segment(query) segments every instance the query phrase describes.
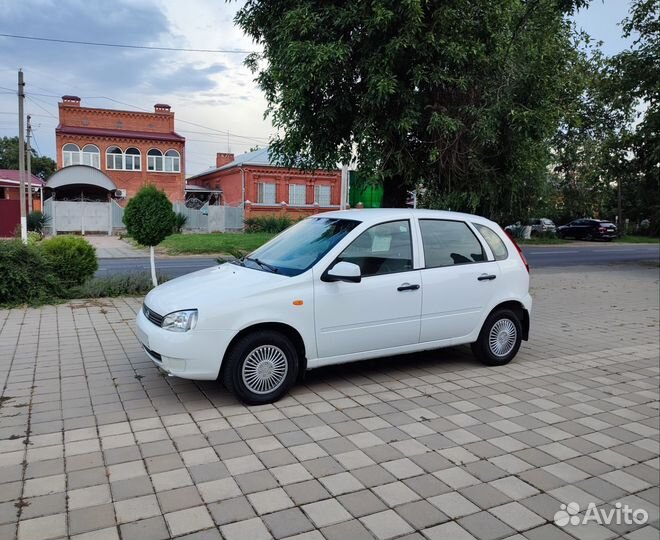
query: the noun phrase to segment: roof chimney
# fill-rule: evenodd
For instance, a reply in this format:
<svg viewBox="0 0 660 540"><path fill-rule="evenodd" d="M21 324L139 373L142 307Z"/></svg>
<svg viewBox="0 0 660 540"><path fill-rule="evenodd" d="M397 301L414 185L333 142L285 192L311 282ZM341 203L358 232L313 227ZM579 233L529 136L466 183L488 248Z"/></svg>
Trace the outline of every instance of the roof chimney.
<svg viewBox="0 0 660 540"><path fill-rule="evenodd" d="M216 156L216 167L221 167L230 163L235 160L235 157L233 153L217 153Z"/></svg>
<svg viewBox="0 0 660 540"><path fill-rule="evenodd" d="M154 105L154 109L155 113L160 113L165 114L170 113L171 107L167 104L158 103Z"/></svg>
<svg viewBox="0 0 660 540"><path fill-rule="evenodd" d="M81 101L80 97L71 95L66 95L62 96L62 104L66 106L73 107L80 107L80 103Z"/></svg>

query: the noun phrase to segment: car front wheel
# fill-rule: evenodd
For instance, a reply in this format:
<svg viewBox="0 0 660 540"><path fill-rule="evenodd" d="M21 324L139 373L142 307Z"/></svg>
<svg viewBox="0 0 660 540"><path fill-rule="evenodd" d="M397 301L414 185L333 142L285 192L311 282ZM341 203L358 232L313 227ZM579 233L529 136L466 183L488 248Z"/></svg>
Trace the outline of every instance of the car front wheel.
<svg viewBox="0 0 660 540"><path fill-rule="evenodd" d="M226 356L222 374L222 379L225 387L233 393L243 402L250 405L266 404L277 401L293 384L297 376L299 361L297 351L289 339L284 335L276 331L268 330L260 330L246 335L239 339L233 346Z"/></svg>
<svg viewBox="0 0 660 540"><path fill-rule="evenodd" d="M483 363L490 366L497 366L507 364L515 357L520 347L522 339L522 326L516 313L509 309L501 309L489 315L483 326L478 339L472 346L472 350L475 356Z"/></svg>

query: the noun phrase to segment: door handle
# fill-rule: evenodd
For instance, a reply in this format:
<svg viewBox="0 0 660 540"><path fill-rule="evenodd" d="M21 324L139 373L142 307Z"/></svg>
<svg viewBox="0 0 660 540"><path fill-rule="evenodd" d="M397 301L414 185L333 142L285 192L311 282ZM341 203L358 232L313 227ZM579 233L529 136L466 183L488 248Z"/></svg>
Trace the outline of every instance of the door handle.
<svg viewBox="0 0 660 540"><path fill-rule="evenodd" d="M496 275L492 274L482 274L477 278L479 281L492 280L496 279Z"/></svg>
<svg viewBox="0 0 660 540"><path fill-rule="evenodd" d="M421 286L418 284L412 284L404 283L398 287L397 288L398 291L418 290Z"/></svg>

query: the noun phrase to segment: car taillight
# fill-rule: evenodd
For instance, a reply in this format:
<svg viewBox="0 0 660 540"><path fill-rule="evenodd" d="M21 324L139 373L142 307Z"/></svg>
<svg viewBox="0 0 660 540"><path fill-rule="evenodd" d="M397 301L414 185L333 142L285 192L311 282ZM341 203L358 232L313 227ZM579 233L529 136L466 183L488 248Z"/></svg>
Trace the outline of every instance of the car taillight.
<svg viewBox="0 0 660 540"><path fill-rule="evenodd" d="M530 272L530 270L528 262L523 252L520 247L517 243L512 235L507 231L503 229L502 229L512 242L516 248L519 255L521 259L524 264L527 271Z"/></svg>
<svg viewBox="0 0 660 540"><path fill-rule="evenodd" d="M607 229L603 227L599 227L598 231L602 233L606 232Z"/></svg>

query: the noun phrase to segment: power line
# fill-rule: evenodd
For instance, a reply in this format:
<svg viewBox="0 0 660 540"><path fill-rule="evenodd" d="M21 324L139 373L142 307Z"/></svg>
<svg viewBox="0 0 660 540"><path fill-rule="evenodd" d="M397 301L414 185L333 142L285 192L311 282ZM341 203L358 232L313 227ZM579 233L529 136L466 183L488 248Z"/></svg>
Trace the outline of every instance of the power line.
<svg viewBox="0 0 660 540"><path fill-rule="evenodd" d="M59 119L44 107L38 103L38 100L30 95L31 94L26 94L27 99L32 103L48 114L51 117L59 121Z"/></svg>
<svg viewBox="0 0 660 540"><path fill-rule="evenodd" d="M66 44L86 45L93 46L119 48L150 50L184 52L211 53L248 54L256 51L233 49L201 49L185 48L169 47L151 46L135 45L111 43L93 42L61 39L0 33L0 37L47 42Z"/></svg>

